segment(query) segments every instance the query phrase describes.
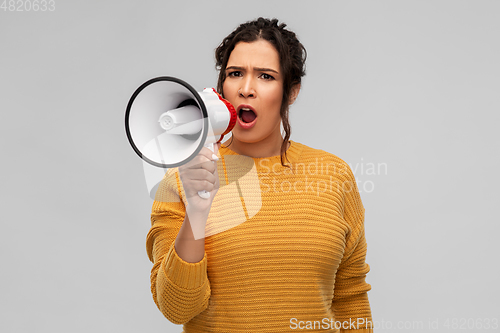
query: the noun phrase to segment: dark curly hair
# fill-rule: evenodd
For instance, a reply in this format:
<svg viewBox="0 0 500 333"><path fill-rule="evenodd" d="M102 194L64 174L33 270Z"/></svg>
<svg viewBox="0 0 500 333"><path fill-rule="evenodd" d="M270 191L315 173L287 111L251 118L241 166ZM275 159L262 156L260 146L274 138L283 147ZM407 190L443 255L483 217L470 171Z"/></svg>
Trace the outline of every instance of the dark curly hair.
<svg viewBox="0 0 500 333"><path fill-rule="evenodd" d="M289 122L289 99L294 86L301 83L301 79L305 74L305 63L307 55L306 49L299 41L295 33L286 29L286 23L278 24L278 19L266 19L261 17L255 20L243 23L224 39L215 51L216 67L219 72L217 87L218 92L224 97L223 86L226 77L225 68L226 68L230 55L238 42L252 42L261 39L268 41L274 46L278 53L280 61L280 65L284 80L283 85L283 93L280 114L285 132L285 136L281 146L281 164L285 167L284 160L291 132L291 128Z"/></svg>

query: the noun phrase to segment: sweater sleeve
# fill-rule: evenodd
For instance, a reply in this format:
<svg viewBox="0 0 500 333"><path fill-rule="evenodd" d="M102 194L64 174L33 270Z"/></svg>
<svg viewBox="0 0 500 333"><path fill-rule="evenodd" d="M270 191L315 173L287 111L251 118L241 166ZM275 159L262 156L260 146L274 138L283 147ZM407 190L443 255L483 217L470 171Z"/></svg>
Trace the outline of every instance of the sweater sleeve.
<svg viewBox="0 0 500 333"><path fill-rule="evenodd" d="M348 227L348 232L346 236L344 253L336 275L334 294L332 305L332 309L335 315L336 321L345 324L340 332L346 332L350 330L355 330L358 332L368 333L373 332L373 325L370 306L367 293L371 288L370 284L365 282L365 278L370 269L369 265L365 261L367 248L367 244L365 239L364 220L364 210L354 176L349 166L344 162L343 170L341 178L343 179L344 205L343 217Z"/></svg>
<svg viewBox="0 0 500 333"><path fill-rule="evenodd" d="M207 275L207 261L206 252L202 261L195 263L188 263L180 258L175 249L175 240L184 220L185 214L185 206L179 194L182 190L176 169L169 169L160 185L156 194L152 209L151 220L151 228L147 236L146 243L147 254L153 263L151 274L151 292L156 305L165 317L174 324L184 324L207 308L211 292L209 281Z"/></svg>

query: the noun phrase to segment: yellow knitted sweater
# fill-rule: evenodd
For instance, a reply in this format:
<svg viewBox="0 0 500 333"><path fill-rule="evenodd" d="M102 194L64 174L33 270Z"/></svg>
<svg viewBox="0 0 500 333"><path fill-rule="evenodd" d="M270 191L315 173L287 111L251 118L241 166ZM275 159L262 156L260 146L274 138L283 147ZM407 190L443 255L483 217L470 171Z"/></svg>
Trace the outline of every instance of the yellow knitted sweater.
<svg viewBox="0 0 500 333"><path fill-rule="evenodd" d="M166 318L176 324L183 324L184 333L205 332L288 332L304 330L308 332L340 332L351 330L358 332L372 332L371 313L367 293L372 288L364 279L370 268L365 261L367 247L364 232L364 210L352 171L344 161L332 154L291 141L287 156L291 168L282 167L279 156L264 158L244 157L223 146L219 151L218 171L221 185L212 205L206 230L204 259L197 263L189 263L182 260L175 251L174 242L185 216L185 196L176 168L170 169L160 185L152 209L151 226L146 243L148 256L154 264L151 273L151 289L155 303ZM244 172L234 172L230 166L231 158L239 157L246 158Z"/></svg>

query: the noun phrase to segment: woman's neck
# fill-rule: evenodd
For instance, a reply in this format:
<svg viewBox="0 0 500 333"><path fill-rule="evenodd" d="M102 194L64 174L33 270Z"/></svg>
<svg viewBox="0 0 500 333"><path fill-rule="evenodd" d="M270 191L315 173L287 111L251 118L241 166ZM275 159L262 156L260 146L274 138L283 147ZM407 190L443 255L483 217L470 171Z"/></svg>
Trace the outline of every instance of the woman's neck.
<svg viewBox="0 0 500 333"><path fill-rule="evenodd" d="M283 139L279 133L279 137L274 139L264 140L259 142L251 143L239 141L238 139L233 136L232 138L222 144L227 147L233 151L241 155L257 158L270 157L277 156L281 155L281 146ZM286 149L290 146L290 142L288 142L288 146Z"/></svg>

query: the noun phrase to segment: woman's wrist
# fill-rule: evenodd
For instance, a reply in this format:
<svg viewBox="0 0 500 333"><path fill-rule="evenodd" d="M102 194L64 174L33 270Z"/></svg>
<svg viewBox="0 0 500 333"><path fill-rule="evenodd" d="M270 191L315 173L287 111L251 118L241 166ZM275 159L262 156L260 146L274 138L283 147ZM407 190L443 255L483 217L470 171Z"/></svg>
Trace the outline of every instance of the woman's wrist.
<svg viewBox="0 0 500 333"><path fill-rule="evenodd" d="M180 258L187 262L194 263L201 261L203 259L205 250L204 248L205 242L204 237L197 237L196 238L198 232L193 233L191 220L186 215L185 219L175 240L174 246L177 253ZM204 226L203 228L203 236L204 236Z"/></svg>

